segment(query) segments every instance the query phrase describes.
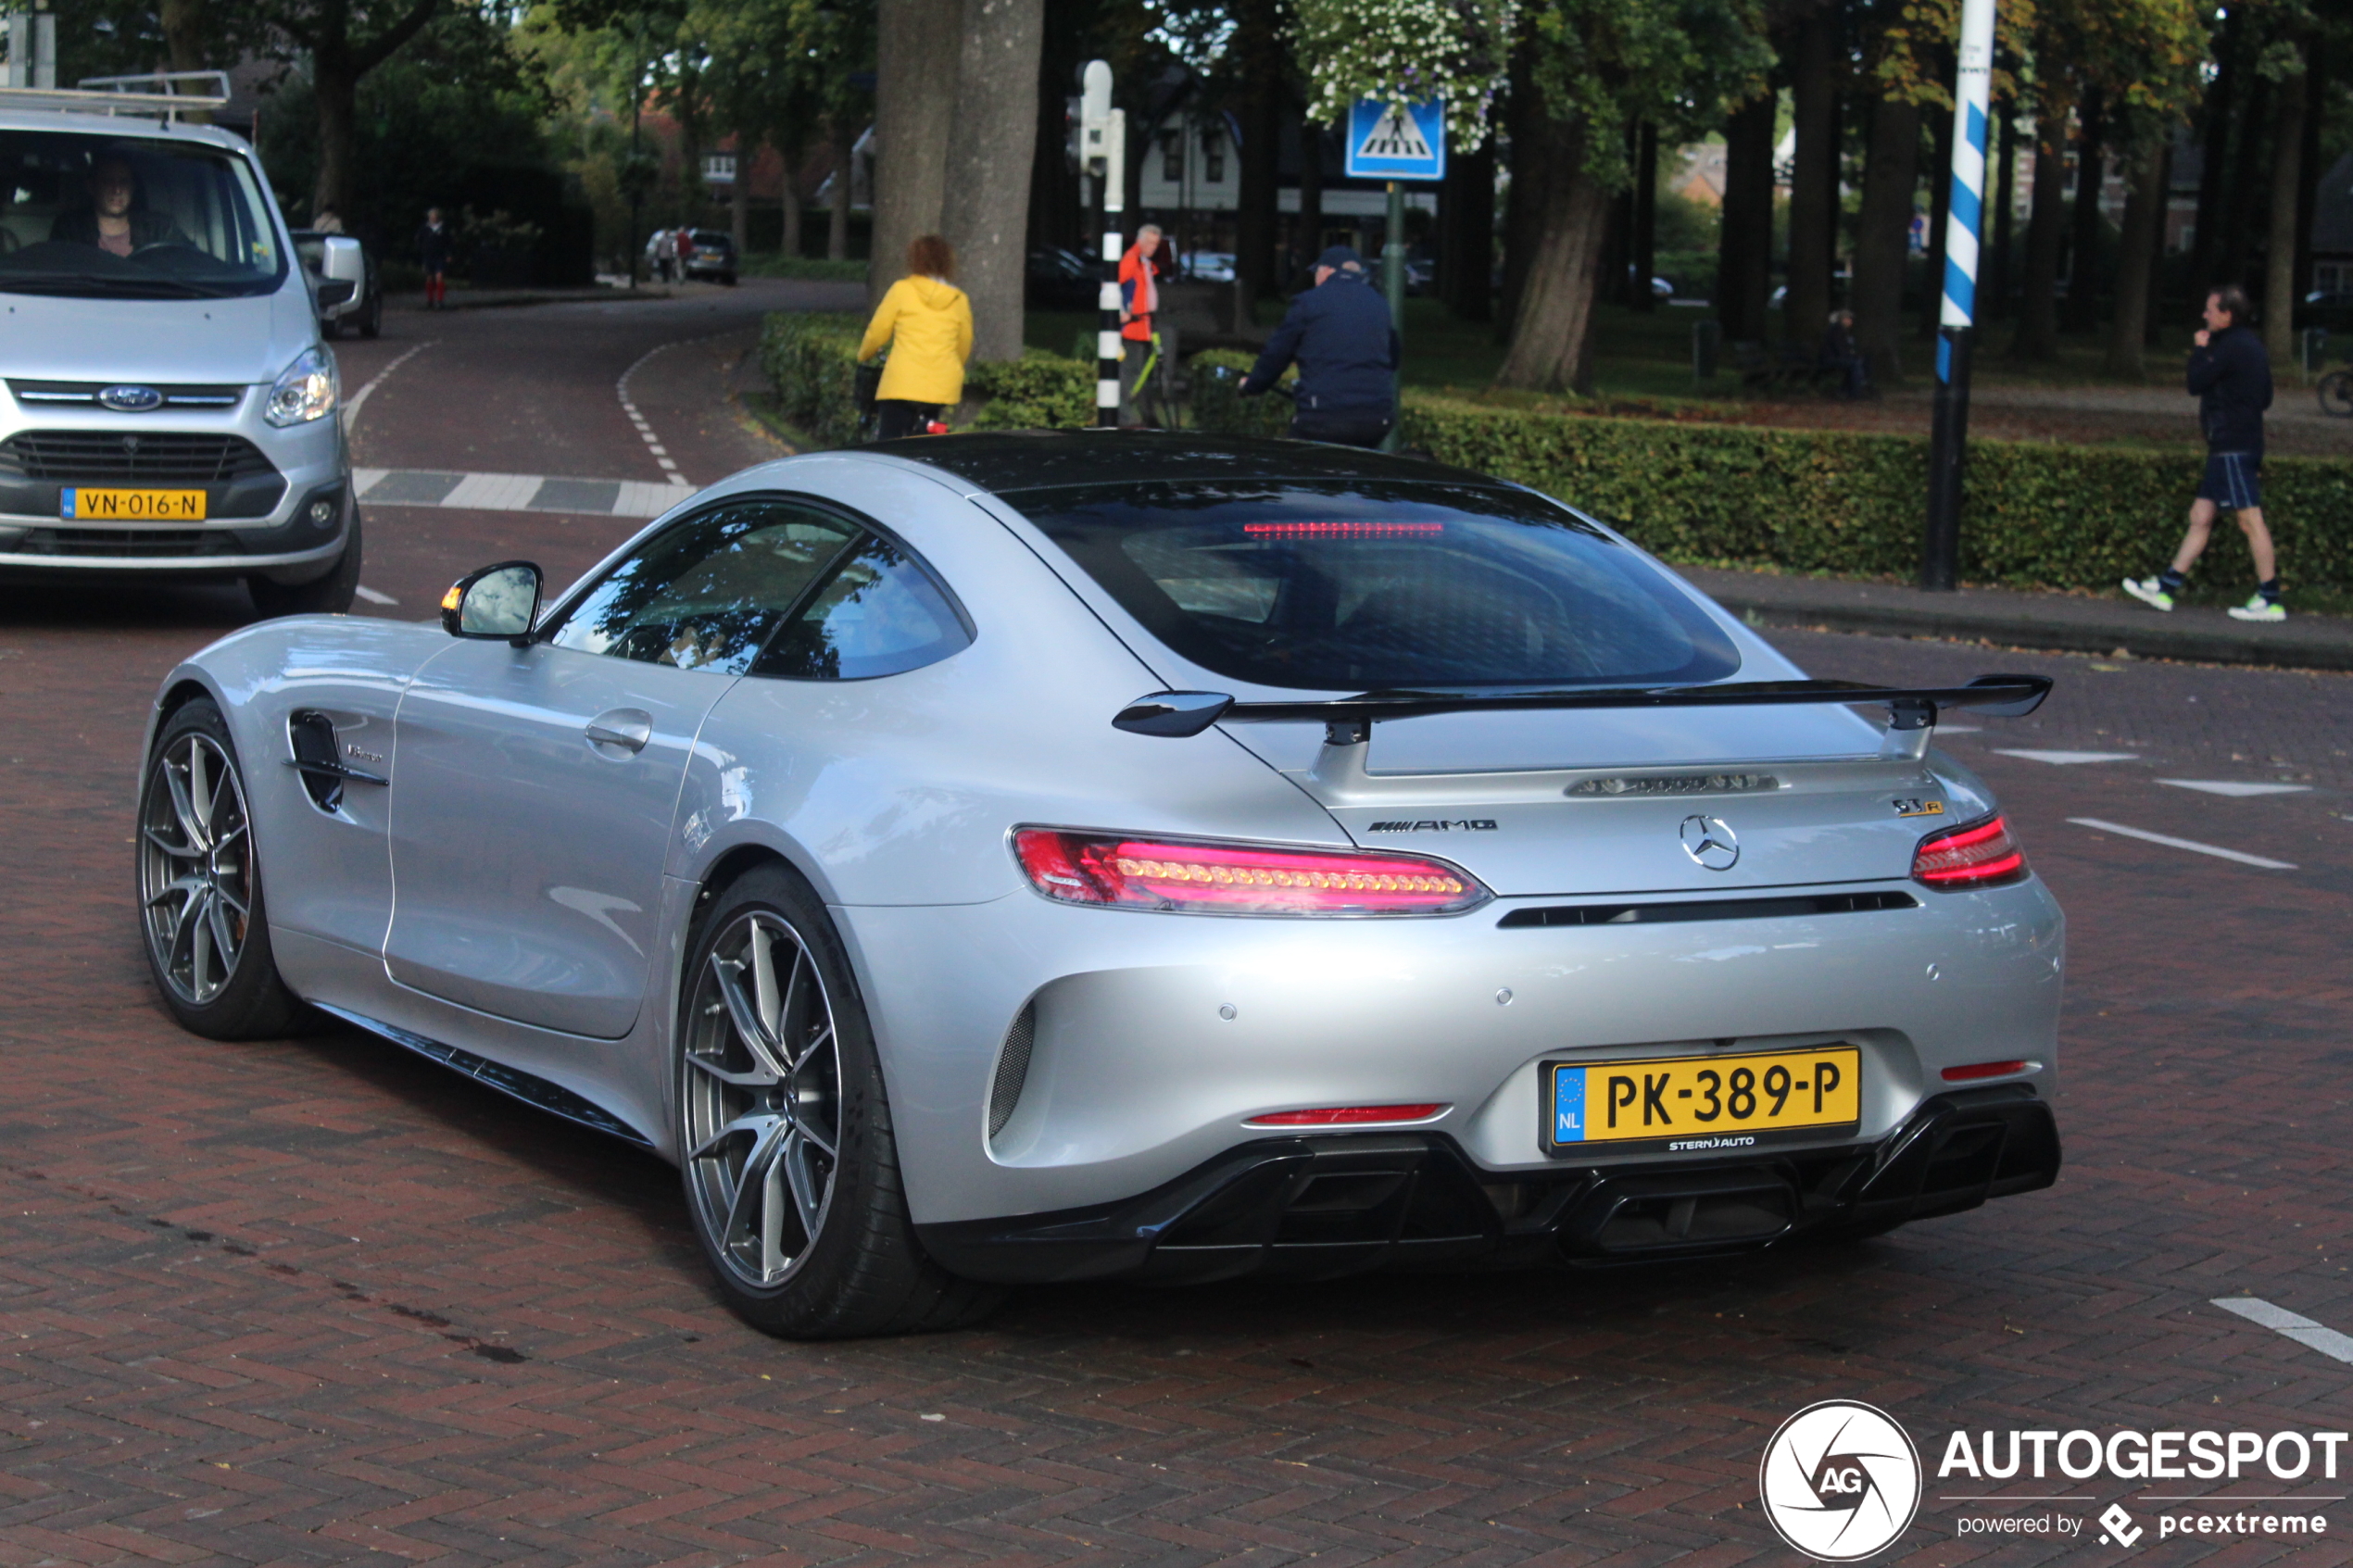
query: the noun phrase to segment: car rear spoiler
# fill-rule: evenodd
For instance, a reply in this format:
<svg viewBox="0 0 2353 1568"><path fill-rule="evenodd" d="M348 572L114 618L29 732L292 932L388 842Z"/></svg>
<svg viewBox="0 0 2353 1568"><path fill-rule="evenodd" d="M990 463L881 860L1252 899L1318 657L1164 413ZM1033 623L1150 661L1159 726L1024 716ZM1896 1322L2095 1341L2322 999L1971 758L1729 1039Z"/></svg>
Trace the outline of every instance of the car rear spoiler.
<svg viewBox="0 0 2353 1568"><path fill-rule="evenodd" d="M1327 746L1364 744L1376 721L1455 712L1554 709L1608 709L1884 703L1890 709L1889 732L1924 732L1915 739L1921 745L1943 708L1972 708L1995 716L2017 717L2034 712L2053 688L2050 677L2024 674L1989 674L1957 687L1901 688L1831 680L1733 683L1707 685L1459 692L1390 690L1335 699L1288 701L1241 701L1223 693L1164 691L1138 698L1113 718L1114 727L1132 734L1176 738L1197 735L1218 722L1319 721L1327 726Z"/></svg>

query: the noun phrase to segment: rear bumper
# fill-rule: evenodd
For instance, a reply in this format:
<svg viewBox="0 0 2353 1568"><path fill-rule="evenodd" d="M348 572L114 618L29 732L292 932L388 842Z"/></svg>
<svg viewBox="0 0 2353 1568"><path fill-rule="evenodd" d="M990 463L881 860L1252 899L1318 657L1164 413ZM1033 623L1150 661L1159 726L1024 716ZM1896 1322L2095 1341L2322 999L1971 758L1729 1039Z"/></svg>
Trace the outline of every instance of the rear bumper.
<svg viewBox="0 0 2353 1568"><path fill-rule="evenodd" d="M1151 1190L1123 1201L1064 1211L917 1225L922 1244L943 1267L968 1278L1006 1283L1048 1283L1125 1276L1173 1283L1219 1280L1254 1273L1309 1278L1414 1266L1531 1268L1619 1263L1749 1252L1811 1233L1871 1230L1957 1211L2053 1185L2062 1155L2051 1108L2022 1084L1935 1096L1878 1144L1762 1160L1561 1168L1539 1173L1482 1172L1446 1135L1365 1134L1267 1139L1239 1146Z"/></svg>

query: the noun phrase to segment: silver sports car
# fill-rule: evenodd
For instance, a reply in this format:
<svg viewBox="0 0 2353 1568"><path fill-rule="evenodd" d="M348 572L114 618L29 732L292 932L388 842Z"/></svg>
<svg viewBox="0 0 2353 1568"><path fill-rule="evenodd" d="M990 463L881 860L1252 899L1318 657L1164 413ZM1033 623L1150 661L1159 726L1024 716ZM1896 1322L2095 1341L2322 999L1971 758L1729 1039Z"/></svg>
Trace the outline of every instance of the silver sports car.
<svg viewBox="0 0 2353 1568"><path fill-rule="evenodd" d="M693 1223L726 1298L755 1325L794 1336L890 1332L968 1321L1011 1282L1337 1273L1381 1266L1573 1266L1750 1249L1805 1234L1860 1236L2051 1184L2063 920L1982 781L1929 746L1942 711L2027 712L2048 681L2004 674L1934 691L1815 681L1617 533L1529 489L1428 463L1304 444L1088 432L939 437L764 464L696 495L553 597L530 563L490 565L450 589L439 624L311 616L258 623L197 653L162 684L146 747L136 857L145 947L164 1001L190 1030L220 1039L283 1034L315 1008L677 1163Z"/></svg>

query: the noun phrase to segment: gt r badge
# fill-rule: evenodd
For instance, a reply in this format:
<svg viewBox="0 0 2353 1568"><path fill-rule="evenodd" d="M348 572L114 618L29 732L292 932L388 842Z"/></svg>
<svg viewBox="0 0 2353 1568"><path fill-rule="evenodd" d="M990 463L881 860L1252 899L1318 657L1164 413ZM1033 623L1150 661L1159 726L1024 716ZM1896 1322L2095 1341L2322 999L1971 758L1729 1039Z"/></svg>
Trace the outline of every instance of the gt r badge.
<svg viewBox="0 0 2353 1568"><path fill-rule="evenodd" d="M1694 862L1707 869L1719 872L1729 870L1739 860L1740 849L1736 834L1721 819L1695 814L1682 820L1680 831L1682 847Z"/></svg>
<svg viewBox="0 0 2353 1568"><path fill-rule="evenodd" d="M1903 818L1943 815L1944 811L1944 802L1918 798L1897 797L1893 802L1896 816Z"/></svg>

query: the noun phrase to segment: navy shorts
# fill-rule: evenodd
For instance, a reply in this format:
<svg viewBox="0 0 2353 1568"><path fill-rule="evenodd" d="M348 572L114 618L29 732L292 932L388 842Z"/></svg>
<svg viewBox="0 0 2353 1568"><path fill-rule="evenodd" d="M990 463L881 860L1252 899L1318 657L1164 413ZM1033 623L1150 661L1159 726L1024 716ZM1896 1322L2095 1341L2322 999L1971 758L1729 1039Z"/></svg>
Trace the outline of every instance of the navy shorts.
<svg viewBox="0 0 2353 1568"><path fill-rule="evenodd" d="M2260 454L2237 452L2210 453L2196 496L2221 508L2233 510L2258 509L2261 507L2259 477Z"/></svg>

